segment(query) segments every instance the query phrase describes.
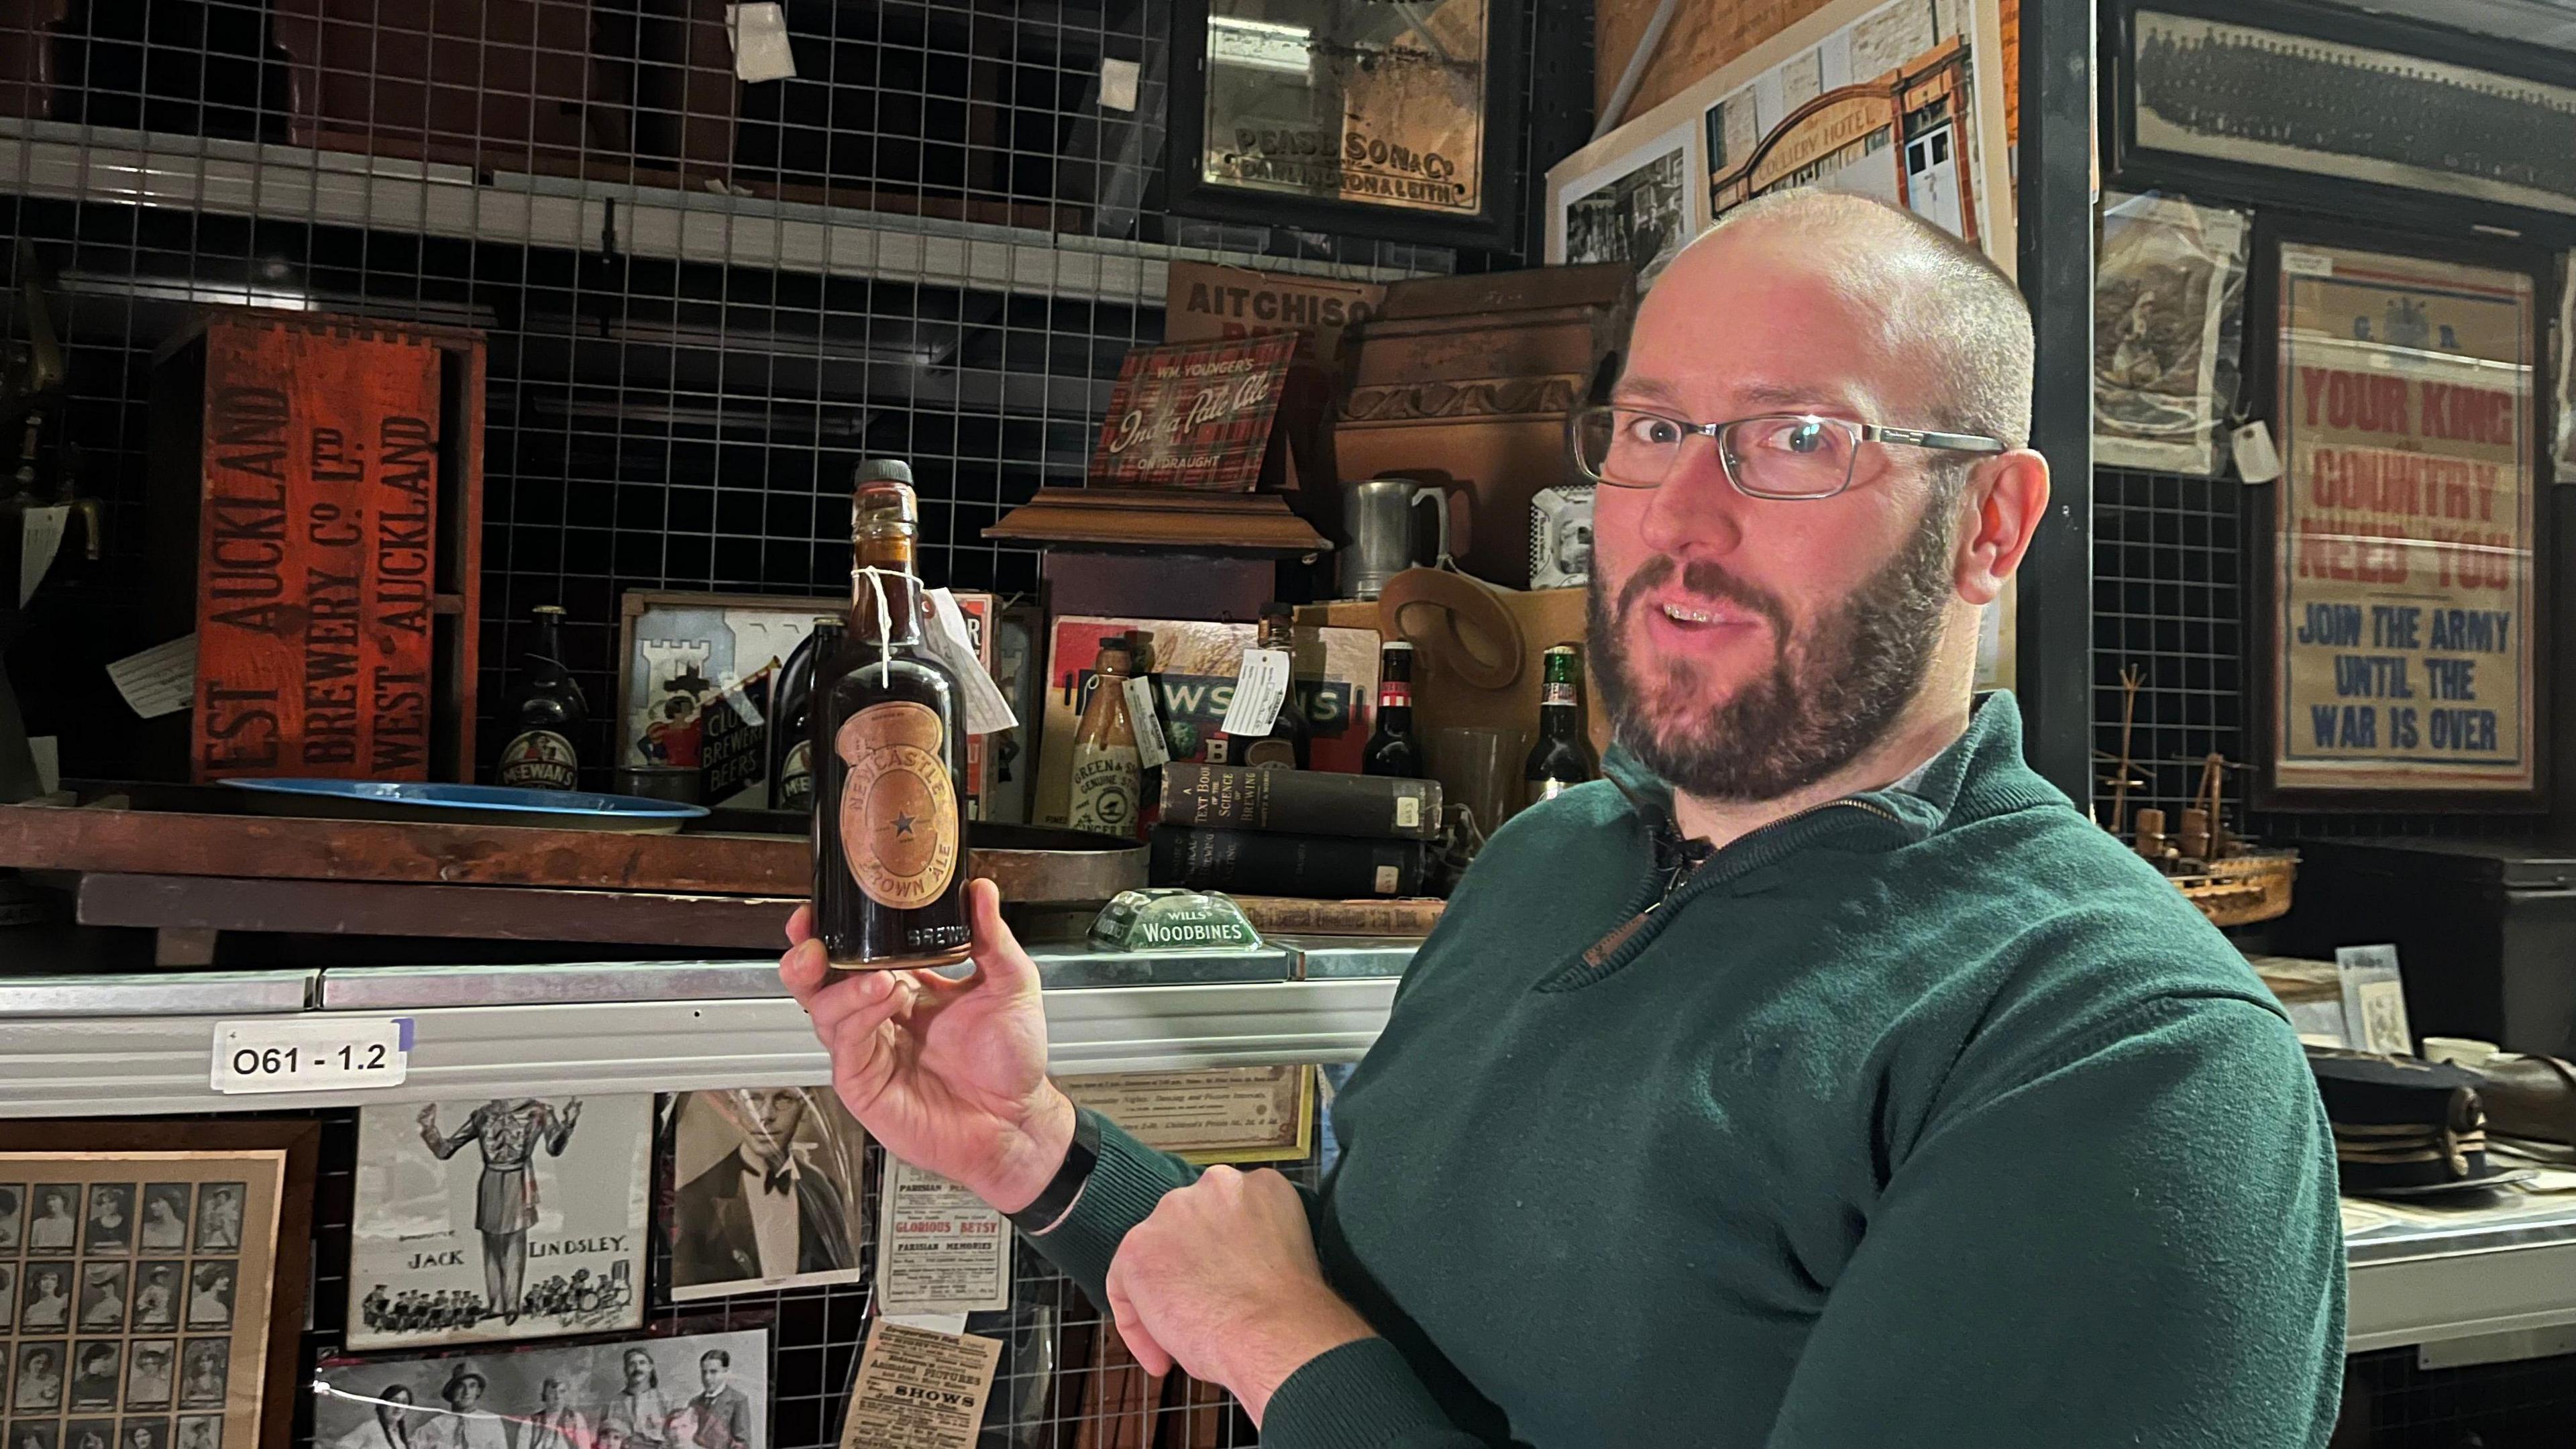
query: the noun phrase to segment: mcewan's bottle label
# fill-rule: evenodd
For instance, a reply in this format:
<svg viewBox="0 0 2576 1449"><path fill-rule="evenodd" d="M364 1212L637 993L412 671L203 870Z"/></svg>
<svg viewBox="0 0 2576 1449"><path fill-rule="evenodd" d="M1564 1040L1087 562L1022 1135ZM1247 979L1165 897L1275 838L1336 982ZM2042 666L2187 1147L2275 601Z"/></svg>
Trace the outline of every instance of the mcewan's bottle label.
<svg viewBox="0 0 2576 1449"><path fill-rule="evenodd" d="M812 770L812 750L810 741L800 740L792 745L781 761L778 785L779 808L787 810L806 810L811 809L814 785Z"/></svg>
<svg viewBox="0 0 2576 1449"><path fill-rule="evenodd" d="M840 835L850 875L870 899L892 909L915 909L935 902L948 889L959 863L961 829L954 786L943 760L944 729L936 711L908 700L870 705L843 722L835 738L835 751L848 766L839 811Z"/></svg>
<svg viewBox="0 0 2576 1449"><path fill-rule="evenodd" d="M573 791L577 781L577 757L571 742L559 732L539 729L522 732L507 743L500 756L496 773L497 783L503 787Z"/></svg>

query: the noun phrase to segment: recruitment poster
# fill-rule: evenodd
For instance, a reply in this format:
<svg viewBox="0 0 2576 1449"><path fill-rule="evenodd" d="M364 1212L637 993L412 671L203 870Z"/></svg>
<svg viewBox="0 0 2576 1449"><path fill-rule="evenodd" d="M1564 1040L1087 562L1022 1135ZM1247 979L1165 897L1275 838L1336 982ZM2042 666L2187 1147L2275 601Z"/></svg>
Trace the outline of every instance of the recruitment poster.
<svg viewBox="0 0 2576 1449"><path fill-rule="evenodd" d="M2533 600L2533 288L2523 274L2333 248L2283 245L2278 416L2283 459L2275 574L2277 669L2275 789L2511 792L2535 789Z"/></svg>

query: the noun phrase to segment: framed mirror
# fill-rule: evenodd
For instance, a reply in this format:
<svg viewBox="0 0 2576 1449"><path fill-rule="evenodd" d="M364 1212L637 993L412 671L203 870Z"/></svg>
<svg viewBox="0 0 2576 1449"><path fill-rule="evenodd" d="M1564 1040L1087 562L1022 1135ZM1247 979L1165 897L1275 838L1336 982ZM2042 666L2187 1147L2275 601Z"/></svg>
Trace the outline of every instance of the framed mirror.
<svg viewBox="0 0 2576 1449"><path fill-rule="evenodd" d="M1524 0L1184 0L1176 9L1166 204L1176 214L1313 229L1424 245L1507 246L1521 221L1514 144L1521 123Z"/></svg>

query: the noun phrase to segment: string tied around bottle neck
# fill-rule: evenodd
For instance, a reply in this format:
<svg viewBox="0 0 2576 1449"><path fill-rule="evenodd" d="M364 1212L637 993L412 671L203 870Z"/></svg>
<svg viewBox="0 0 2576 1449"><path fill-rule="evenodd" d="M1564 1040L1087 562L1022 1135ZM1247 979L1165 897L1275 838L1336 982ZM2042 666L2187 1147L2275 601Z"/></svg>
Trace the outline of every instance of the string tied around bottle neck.
<svg viewBox="0 0 2576 1449"><path fill-rule="evenodd" d="M879 629L881 684L890 683L891 671L891 609L883 578L898 571L888 570L875 565L861 565L854 568L854 576L865 576L876 606Z"/></svg>

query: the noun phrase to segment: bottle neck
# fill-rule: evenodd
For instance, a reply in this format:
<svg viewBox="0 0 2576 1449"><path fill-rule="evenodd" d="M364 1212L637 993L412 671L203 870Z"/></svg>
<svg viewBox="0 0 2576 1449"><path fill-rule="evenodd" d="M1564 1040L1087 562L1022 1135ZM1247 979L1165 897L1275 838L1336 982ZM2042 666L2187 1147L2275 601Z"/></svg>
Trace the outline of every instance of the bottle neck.
<svg viewBox="0 0 2576 1449"><path fill-rule="evenodd" d="M844 635L863 649L877 647L882 640L900 646L921 644L922 589L913 572L913 542L908 536L866 537L855 541L850 620ZM881 630L877 604L881 593L887 613L887 625Z"/></svg>
<svg viewBox="0 0 2576 1449"><path fill-rule="evenodd" d="M551 664L561 665L562 651L560 632L560 616L548 614L537 617L538 635L532 650L532 656Z"/></svg>
<svg viewBox="0 0 2576 1449"><path fill-rule="evenodd" d="M1390 735L1403 735L1412 733L1413 709L1409 704L1380 704L1377 714L1377 732Z"/></svg>

